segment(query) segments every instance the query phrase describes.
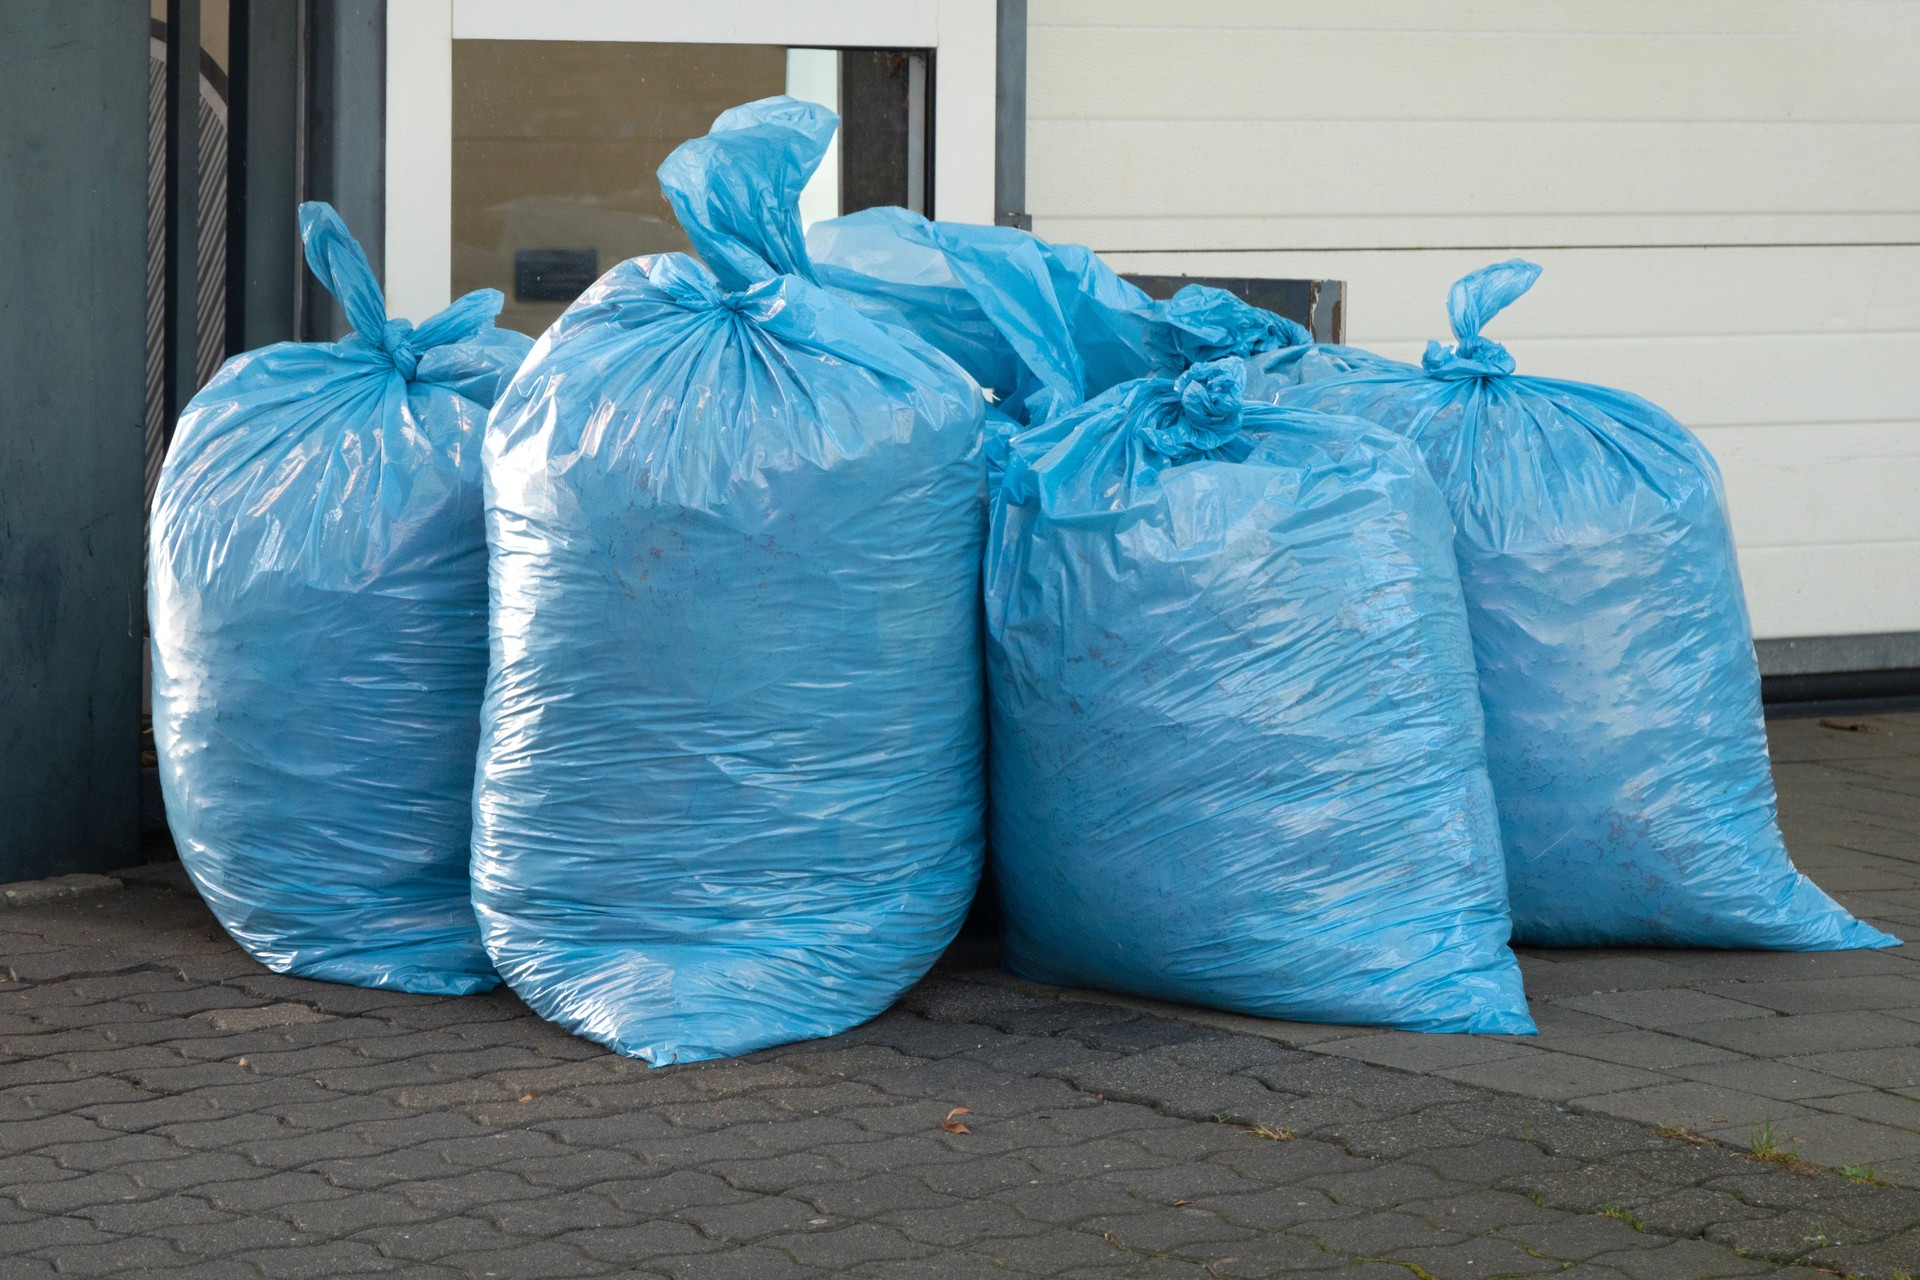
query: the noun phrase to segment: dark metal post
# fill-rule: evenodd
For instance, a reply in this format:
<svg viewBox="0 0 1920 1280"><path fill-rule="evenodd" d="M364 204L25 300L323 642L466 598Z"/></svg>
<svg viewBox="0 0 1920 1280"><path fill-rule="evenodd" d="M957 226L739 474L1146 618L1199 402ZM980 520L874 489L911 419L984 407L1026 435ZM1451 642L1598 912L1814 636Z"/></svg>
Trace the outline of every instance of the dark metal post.
<svg viewBox="0 0 1920 1280"><path fill-rule="evenodd" d="M1031 230L1032 218L1026 207L1027 56L1028 0L998 0L996 125L995 224Z"/></svg>
<svg viewBox="0 0 1920 1280"><path fill-rule="evenodd" d="M230 33L229 124L230 165L227 230L227 347L236 354L297 336L296 288L301 269L295 212L300 196L299 174L301 5L287 0L232 0Z"/></svg>
<svg viewBox="0 0 1920 1280"><path fill-rule="evenodd" d="M200 0L167 0L166 168L165 181L167 263L165 273L167 318L165 368L168 429L197 389L199 144L199 104L201 69Z"/></svg>
<svg viewBox="0 0 1920 1280"><path fill-rule="evenodd" d="M386 0L311 0L309 7L309 111L306 134L307 159L303 197L332 203L366 252L375 273L384 277L384 202L386 58ZM304 291L303 337L310 341L338 338L348 331L344 315L324 291L316 287Z"/></svg>
<svg viewBox="0 0 1920 1280"><path fill-rule="evenodd" d="M137 862L140 727L149 23L147 0L8 0L0 5L0 434L0 762L0 881L111 869Z"/></svg>

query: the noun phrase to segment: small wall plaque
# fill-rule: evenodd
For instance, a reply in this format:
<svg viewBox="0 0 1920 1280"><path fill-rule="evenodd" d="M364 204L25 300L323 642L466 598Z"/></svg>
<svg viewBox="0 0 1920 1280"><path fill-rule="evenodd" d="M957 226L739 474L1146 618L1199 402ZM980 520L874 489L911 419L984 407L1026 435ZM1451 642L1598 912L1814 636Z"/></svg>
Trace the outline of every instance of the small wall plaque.
<svg viewBox="0 0 1920 1280"><path fill-rule="evenodd" d="M598 278L598 253L596 248L519 249L514 254L515 272L514 298L516 302L572 302Z"/></svg>

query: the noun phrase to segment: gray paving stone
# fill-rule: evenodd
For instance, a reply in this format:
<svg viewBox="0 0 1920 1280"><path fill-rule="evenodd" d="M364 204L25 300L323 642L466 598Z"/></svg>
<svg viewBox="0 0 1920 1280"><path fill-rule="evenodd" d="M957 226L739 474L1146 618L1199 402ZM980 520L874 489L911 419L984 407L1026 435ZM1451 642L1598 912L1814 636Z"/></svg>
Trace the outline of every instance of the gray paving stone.
<svg viewBox="0 0 1920 1280"><path fill-rule="evenodd" d="M1910 1095L1920 1091L1920 1047L1900 1047L1874 1050L1835 1052L1818 1052L1786 1057L1788 1065L1815 1071L1838 1078Z"/></svg>
<svg viewBox="0 0 1920 1280"><path fill-rule="evenodd" d="M421 1221L373 1225L356 1232L355 1237L398 1259L430 1261L456 1254L480 1256L517 1247L526 1241L501 1231L495 1224L475 1216L453 1215Z"/></svg>
<svg viewBox="0 0 1920 1280"><path fill-rule="evenodd" d="M1552 952L1545 955L1519 947L1530 999L1548 1003L1534 1011L1544 1034L1548 1028L1594 1034L1618 1026L1617 1021L1587 1014L1562 1003L1563 998L1606 995L1613 992L1687 987L1693 979L1686 962L1690 957L1675 956L1684 961L1678 964L1656 954ZM1556 1025L1550 1020L1557 1011L1570 1015L1567 1022Z"/></svg>
<svg viewBox="0 0 1920 1280"><path fill-rule="evenodd" d="M1056 1275L1075 1267L1109 1266L1134 1260L1131 1254L1120 1246L1096 1235L1070 1230L1054 1230L1044 1234L985 1242L970 1251L992 1258L1007 1270L1017 1274ZM1393 1280L1406 1280L1404 1271Z"/></svg>
<svg viewBox="0 0 1920 1280"><path fill-rule="evenodd" d="M1716 1084L1696 1082L1677 1082L1574 1100L1577 1106L1657 1126L1675 1126L1701 1134L1734 1126L1786 1121L1809 1113L1806 1107Z"/></svg>
<svg viewBox="0 0 1920 1280"><path fill-rule="evenodd" d="M933 1207L910 1209L878 1215L875 1220L899 1230L911 1241L943 1248L975 1247L983 1242L1005 1238L1044 1235L1051 1229L1049 1225L1024 1219L1014 1207L989 1201L948 1199Z"/></svg>
<svg viewBox="0 0 1920 1280"><path fill-rule="evenodd" d="M1832 1246L1820 1249L1808 1255L1805 1260L1809 1265L1821 1268L1828 1275L1838 1273L1847 1276L1911 1276L1917 1274L1913 1269L1920 1256L1920 1232L1907 1232L1896 1238L1889 1238L1870 1243Z"/></svg>
<svg viewBox="0 0 1920 1280"><path fill-rule="evenodd" d="M1560 1052L1672 1074L1684 1074L1679 1068L1701 1064L1750 1062L1754 1060L1728 1050L1706 1045L1661 1031L1633 1029L1594 1035L1552 1035L1542 1040L1542 1046Z"/></svg>
<svg viewBox="0 0 1920 1280"><path fill-rule="evenodd" d="M1715 1225L1769 1217L1770 1210L1749 1204L1728 1192L1707 1187L1687 1187L1650 1202L1639 1202L1634 1212L1648 1230L1671 1236L1700 1236Z"/></svg>
<svg viewBox="0 0 1920 1280"><path fill-rule="evenodd" d="M1920 1155L1920 1134L1842 1115L1810 1113L1776 1125L1775 1139L1782 1148L1811 1163L1834 1169ZM1748 1147L1758 1136L1754 1126L1709 1131L1711 1136L1736 1147Z"/></svg>
<svg viewBox="0 0 1920 1280"><path fill-rule="evenodd" d="M1495 1277L1520 1277L1563 1273L1566 1263L1558 1258L1542 1257L1511 1241L1481 1238L1438 1248L1404 1249L1394 1253L1393 1262L1419 1266L1430 1275L1444 1276L1451 1280L1491 1280Z"/></svg>
<svg viewBox="0 0 1920 1280"><path fill-rule="evenodd" d="M1132 1195L1125 1187L1112 1183L1045 1182L1030 1177L1023 1183L996 1192L991 1199L1008 1207L1029 1221L1060 1225L1068 1225L1096 1217L1148 1212L1153 1206Z"/></svg>
<svg viewBox="0 0 1920 1280"><path fill-rule="evenodd" d="M1773 1269L1764 1261L1742 1258L1727 1248L1702 1241L1681 1240L1650 1250L1627 1250L1590 1259L1592 1264L1612 1268L1636 1280L1713 1280L1763 1273Z"/></svg>
<svg viewBox="0 0 1920 1280"><path fill-rule="evenodd" d="M766 1238L762 1244L790 1255L798 1263L828 1271L843 1270L862 1264L924 1256L931 1251L894 1228L875 1223L859 1223L841 1228L810 1233L790 1233Z"/></svg>
<svg viewBox="0 0 1920 1280"><path fill-rule="evenodd" d="M1207 1264L1207 1274L1220 1280L1273 1280L1273 1278L1330 1272L1343 1265L1343 1256L1327 1251L1311 1240L1289 1235L1265 1234L1250 1239L1234 1242L1223 1255L1211 1258Z"/></svg>
<svg viewBox="0 0 1920 1280"><path fill-rule="evenodd" d="M549 1237L572 1231L612 1229L631 1225L639 1220L639 1216L617 1205L610 1197L588 1190L557 1193L542 1197L511 1200L484 1210L476 1210L494 1221L508 1234L535 1237Z"/></svg>
<svg viewBox="0 0 1920 1280"><path fill-rule="evenodd" d="M1658 1073L1634 1067L1544 1050L1526 1056L1448 1069L1440 1073L1454 1081L1545 1099L1569 1099L1660 1084L1664 1079Z"/></svg>
<svg viewBox="0 0 1920 1280"><path fill-rule="evenodd" d="M1920 978L1903 975L1887 974L1791 981L1729 983L1707 988L1715 994L1792 1015L1832 1012L1920 1008Z"/></svg>
<svg viewBox="0 0 1920 1280"><path fill-rule="evenodd" d="M55 1270L62 1275L87 1276L106 1276L138 1270L172 1270L190 1260L168 1241L156 1236L130 1236L97 1243L54 1246L40 1255L53 1263Z"/></svg>
<svg viewBox="0 0 1920 1280"><path fill-rule="evenodd" d="M1647 1029L1697 1028L1702 1024L1755 1017L1757 1011L1754 1005L1688 988L1643 990L1622 990L1590 995L1561 997L1557 1002L1573 1009L1616 1022Z"/></svg>
<svg viewBox="0 0 1920 1280"><path fill-rule="evenodd" d="M1430 1200L1413 1201L1399 1206L1403 1211L1417 1214L1436 1226L1449 1231L1470 1235L1488 1234L1531 1223L1563 1220L1563 1216L1526 1197L1509 1192L1481 1190Z"/></svg>
<svg viewBox="0 0 1920 1280"><path fill-rule="evenodd" d="M1781 1260L1797 1259L1826 1247L1862 1243L1879 1238L1881 1233L1863 1231L1844 1224L1837 1224L1827 1215L1806 1211L1790 1211L1759 1219L1740 1220L1717 1225L1705 1233L1707 1240L1727 1245L1742 1255Z"/></svg>
<svg viewBox="0 0 1920 1280"><path fill-rule="evenodd" d="M809 1280L829 1274L816 1268L801 1266L782 1252L752 1246L718 1252L679 1256L654 1257L647 1260L648 1273L663 1275L675 1280Z"/></svg>
<svg viewBox="0 0 1920 1280"><path fill-rule="evenodd" d="M1357 1258L1388 1258L1406 1250L1439 1247L1460 1242L1461 1235L1438 1227L1414 1215L1383 1209L1329 1220L1304 1222L1293 1228L1294 1233L1316 1242L1324 1248L1342 1251Z"/></svg>
<svg viewBox="0 0 1920 1280"><path fill-rule="evenodd" d="M1197 1245L1226 1243L1235 1246L1256 1234L1256 1230L1231 1223L1201 1207L1167 1205L1145 1211L1090 1218L1078 1223L1076 1230L1098 1234L1127 1248L1157 1254L1189 1252Z"/></svg>
<svg viewBox="0 0 1920 1280"><path fill-rule="evenodd" d="M1727 1060L1679 1065L1668 1069L1674 1074L1704 1083L1783 1101L1798 1101L1858 1091L1858 1083L1778 1061L1740 1057Z"/></svg>
<svg viewBox="0 0 1920 1280"><path fill-rule="evenodd" d="M1920 1024L1907 1023L1869 1011L1850 1011L1709 1022L1689 1028L1691 1037L1755 1057L1785 1058L1800 1055L1822 1055L1855 1050L1911 1048L1920 1044Z"/></svg>
<svg viewBox="0 0 1920 1280"><path fill-rule="evenodd" d="M560 1280L564 1277L604 1275L615 1271L615 1264L593 1258L572 1244L558 1241L545 1241L522 1245L505 1251L491 1251L479 1256L455 1254L442 1259L443 1264L496 1280Z"/></svg>
<svg viewBox="0 0 1920 1280"><path fill-rule="evenodd" d="M1835 1112L1912 1131L1920 1131L1920 1101L1876 1090L1858 1092L1808 1099L1805 1105L1815 1110Z"/></svg>
<svg viewBox="0 0 1920 1280"><path fill-rule="evenodd" d="M1457 1186L1507 1185L1517 1178L1567 1170L1578 1167L1574 1160L1549 1154L1530 1142L1494 1137L1467 1146L1439 1148L1409 1156L1407 1161L1429 1168Z"/></svg>
<svg viewBox="0 0 1920 1280"><path fill-rule="evenodd" d="M1548 1221L1524 1223L1501 1231L1499 1235L1518 1242L1541 1255L1564 1262L1581 1262L1601 1255L1661 1247L1668 1239L1631 1225L1623 1216L1610 1216L1597 1213L1580 1216L1557 1216Z"/></svg>
<svg viewBox="0 0 1920 1280"><path fill-rule="evenodd" d="M1411 1071L1428 1071L1526 1055L1534 1051L1525 1044L1466 1035L1433 1035L1397 1032L1390 1032L1381 1035L1334 1041L1315 1046L1312 1051L1364 1061Z"/></svg>

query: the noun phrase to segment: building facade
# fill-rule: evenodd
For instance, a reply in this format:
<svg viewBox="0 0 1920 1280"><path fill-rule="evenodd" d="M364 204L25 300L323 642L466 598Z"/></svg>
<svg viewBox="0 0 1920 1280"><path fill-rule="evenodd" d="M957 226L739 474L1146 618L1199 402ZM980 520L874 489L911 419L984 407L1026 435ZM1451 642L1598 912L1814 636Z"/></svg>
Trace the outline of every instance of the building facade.
<svg viewBox="0 0 1920 1280"><path fill-rule="evenodd" d="M1001 221L1095 248L1123 273L1339 284L1297 295L1325 334L1334 297L1346 340L1406 359L1445 333L1446 287L1466 271L1518 253L1546 266L1541 284L1491 326L1525 371L1617 385L1661 402L1698 433L1721 463L1769 696L1920 692L1920 5L1889 0L1370 0L1340 5L1283 0L703 0L19 0L0 7L0 363L8 372L0 464L0 745L0 880L122 865L138 857L141 510L176 410L226 355L275 340L338 335L339 311L303 278L291 213L299 199L332 200L368 248L395 314L419 319L470 288L501 288L504 324L538 333L590 280L627 255L687 248L652 179L661 158L729 105L785 91L841 110L844 132L803 202L809 220L889 203L960 221Z"/></svg>

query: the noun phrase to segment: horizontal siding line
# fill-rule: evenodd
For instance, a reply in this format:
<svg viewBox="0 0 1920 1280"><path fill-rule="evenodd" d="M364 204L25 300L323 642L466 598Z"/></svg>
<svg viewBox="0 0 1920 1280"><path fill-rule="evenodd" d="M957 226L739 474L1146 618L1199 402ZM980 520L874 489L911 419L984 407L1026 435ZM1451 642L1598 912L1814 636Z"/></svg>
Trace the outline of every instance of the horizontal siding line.
<svg viewBox="0 0 1920 1280"><path fill-rule="evenodd" d="M1857 418L1826 420L1797 420L1790 423L1768 422L1746 423L1715 423L1703 428L1712 431L1740 431L1756 429L1807 430L1855 426L1901 426L1911 428L1920 435L1920 421L1910 417ZM1883 456L1877 454L1847 454L1840 457L1866 457Z"/></svg>
<svg viewBox="0 0 1920 1280"><path fill-rule="evenodd" d="M1139 126L1143 125L1254 126L1301 128L1365 125L1535 128L1565 126L1616 129L1667 129L1700 126L1733 126L1774 129L1795 128L1870 127L1907 130L1920 128L1920 116L1904 118L1834 116L1756 117L1680 116L1670 118L1570 117L1515 115L1477 117L1381 115L1344 114L1333 116L1154 115L1138 117L1118 115L1044 115L1029 112L1029 127L1052 125L1075 126ZM462 139L496 135L461 134Z"/></svg>
<svg viewBox="0 0 1920 1280"><path fill-rule="evenodd" d="M1544 343L1699 343L1704 342L1738 344L1757 341L1846 339L1920 338L1920 330L1909 329L1859 330L1819 330L1795 329L1778 332L1598 334L1553 336L1547 334L1522 332L1502 341L1510 346ZM1418 336L1398 339L1373 339L1377 341L1423 341Z"/></svg>
<svg viewBox="0 0 1920 1280"><path fill-rule="evenodd" d="M1852 248L1879 249L1920 248L1920 241L1801 241L1791 242L1527 244L1346 246L1332 247L1294 245L1285 247L1091 248L1100 255L1123 256L1133 254L1256 254L1407 253L1444 252L1528 252L1761 249L1829 249ZM1042 214L1043 218L1092 221L1096 216ZM1637 217L1649 215L1552 215L1540 217L1577 216L1620 216ZM1348 215L1320 215L1337 218Z"/></svg>
<svg viewBox="0 0 1920 1280"><path fill-rule="evenodd" d="M1349 116L1303 117L1281 114L1257 116L1192 117L1089 115L1046 116L1029 113L1029 126L1051 124L1074 126L1125 126L1158 125L1179 126L1193 123L1301 128L1359 125L1392 125L1400 128L1447 127L1464 125L1528 130L1543 125L1566 124L1626 130L1667 129L1697 125L1766 128L1826 129L1836 125L1858 128L1911 131L1920 126L1920 120L1908 119L1737 118L1685 117L1670 119L1595 118L1589 119L1524 118L1510 114L1482 117L1383 116L1379 117Z"/></svg>
<svg viewBox="0 0 1920 1280"><path fill-rule="evenodd" d="M1755 553L1792 553L1821 551L1828 548L1813 544L1773 543L1757 543L1750 540L1736 539L1736 560L1742 556L1751 556ZM1920 542L1909 541L1903 542L1894 542L1863 544L1842 544L1853 546L1876 547L1908 547L1920 553ZM1769 587L1777 587L1779 583L1770 583ZM1752 593L1753 588L1749 585L1748 592Z"/></svg>
<svg viewBox="0 0 1920 1280"><path fill-rule="evenodd" d="M1029 31L1047 30L1078 33L1082 37L1091 32L1135 33L1139 32L1218 33L1250 33L1295 36L1437 36L1478 38L1587 39L1625 40L1638 38L1650 41L1678 38L1720 42L1754 40L1802 43L1821 38L1834 42L1857 40L1864 33L1848 32L1827 36L1832 27L1812 26L1796 30L1760 31L1749 29L1700 29L1678 30L1627 27L1590 29L1462 27L1421 28L1409 26L1354 27L1305 25L1096 23L1029 20ZM1893 35L1894 39L1909 38L1904 30Z"/></svg>

